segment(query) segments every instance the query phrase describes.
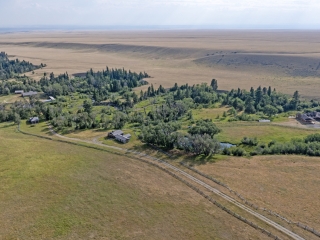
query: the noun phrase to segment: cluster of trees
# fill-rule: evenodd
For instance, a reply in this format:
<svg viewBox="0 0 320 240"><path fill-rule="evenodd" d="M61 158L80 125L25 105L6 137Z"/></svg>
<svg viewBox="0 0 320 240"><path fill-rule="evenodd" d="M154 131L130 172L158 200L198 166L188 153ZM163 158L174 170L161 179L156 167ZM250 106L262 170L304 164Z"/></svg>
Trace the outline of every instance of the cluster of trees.
<svg viewBox="0 0 320 240"><path fill-rule="evenodd" d="M10 121L14 121L17 122L16 119L23 120L31 118L29 117L37 116L41 116L42 119L47 120L51 120L56 117L60 116L62 112L62 106L53 106L45 104L32 97L29 101L25 100L20 101L16 101L15 103L9 105L7 104L0 104L0 122Z"/></svg>
<svg viewBox="0 0 320 240"><path fill-rule="evenodd" d="M39 85L36 81L24 76L23 77L19 77L17 76L15 81L1 81L0 84L0 95L8 95L15 92L17 90L24 90L25 92L32 91L41 91L41 87Z"/></svg>
<svg viewBox="0 0 320 240"><path fill-rule="evenodd" d="M106 70L95 72L91 69L84 76L72 78L69 77L68 73L61 74L57 77L51 72L48 76L45 72L43 77L38 82L27 77L16 77L15 81L4 81L0 82L0 94L7 95L14 92L15 90L34 91L44 92L47 95L56 97L69 95L76 92L93 96L93 99L98 102L111 98L112 93L128 94L131 90L133 88L148 84L148 82L142 79L150 77L147 73L139 73L123 70L125 69L109 69L107 66ZM131 93L128 100L134 103L138 102L139 98L137 94ZM0 70L0 80L1 78L1 68Z"/></svg>
<svg viewBox="0 0 320 240"><path fill-rule="evenodd" d="M156 91L152 85L151 85L145 93L141 91L139 100L143 100L153 96L163 95L168 99L172 99L175 101L183 101L187 99L192 103L191 107L207 106L219 102L225 105L231 106L233 111L231 121L243 120L245 121L254 119L248 114L262 113L270 117L278 113L294 110L299 110L312 108L320 106L319 101L311 101L309 102L301 100L300 96L298 91L295 91L292 97L285 94L279 93L274 89L260 86L256 89L252 88L248 91L239 89L235 90L234 89L228 92L217 91L218 87L217 80L213 79L210 85L204 83L191 86L187 84L179 86L176 82L173 87L167 90L160 86ZM240 111L244 111L243 115L236 115Z"/></svg>
<svg viewBox="0 0 320 240"><path fill-rule="evenodd" d="M13 60L9 60L8 56L5 52L1 52L0 55L0 80L5 80L14 77L15 75L35 70L46 66L45 64L35 65L27 61L20 61L19 59Z"/></svg>
<svg viewBox="0 0 320 240"><path fill-rule="evenodd" d="M315 107L319 106L319 103L314 101L310 102L301 101L300 96L298 91L295 91L291 98L287 95L278 92L274 89L272 90L270 86L268 88L259 86L257 89L251 88L249 92L245 90L237 89L239 90L231 90L224 98L224 104L233 106L236 110L240 111L244 110L244 112L249 114L253 114L257 112L262 112L267 115L270 116L283 112L294 110L299 110L304 109L310 107Z"/></svg>
<svg viewBox="0 0 320 240"><path fill-rule="evenodd" d="M189 108L188 105L181 101L167 101L166 103L156 107L150 110L147 114L148 118L152 121L159 121L168 122L175 121L179 119L186 114Z"/></svg>
<svg viewBox="0 0 320 240"><path fill-rule="evenodd" d="M100 101L108 99L112 93L119 92L119 93L129 91L133 88L147 84L149 83L142 79L150 77L147 73L139 73L123 70L125 69L109 69L108 67L102 71L94 72L92 69L85 74L85 76L70 78L68 73L62 74L57 77L56 78L52 72L48 77L45 73L43 78L39 81L42 91L48 95L54 96L67 95L71 93L77 92L92 95L95 101L100 102Z"/></svg>
<svg viewBox="0 0 320 240"><path fill-rule="evenodd" d="M217 134L221 131L212 121L212 119L208 119L202 120L198 120L195 125L190 127L188 131L189 134L194 135L202 135L206 134L212 137Z"/></svg>
<svg viewBox="0 0 320 240"><path fill-rule="evenodd" d="M185 135L180 134L178 137L177 144L176 142L176 147L188 153L192 153L196 155L200 155L202 154L206 156L210 156L209 155L218 153L221 149L220 143L216 139L211 137L210 135L205 133L204 135L198 134L193 135L189 134Z"/></svg>
<svg viewBox="0 0 320 240"><path fill-rule="evenodd" d="M312 134L302 139L293 139L289 142L284 143L280 142L272 141L267 144L259 143L256 138L248 138L246 137L242 139L241 143L245 146L255 147L254 150L247 153L241 146L229 148L225 148L222 152L223 154L228 155L241 156L245 156L249 154L252 156L257 155L284 155L291 154L313 156L320 156L320 133L315 133L317 134Z"/></svg>
<svg viewBox="0 0 320 240"><path fill-rule="evenodd" d="M276 142L274 141L270 142L267 146L263 145L258 146L255 150L250 153L252 155L277 155L294 154L301 155L316 156L320 156L320 134L318 133L310 135L303 139L293 139L289 142L285 143Z"/></svg>
<svg viewBox="0 0 320 240"><path fill-rule="evenodd" d="M177 131L181 128L180 124L176 122L170 122L168 123L160 122L157 124L151 124L147 126L142 126L141 132L139 136L139 139L143 142L161 147L163 147L167 149L173 149L175 146L177 141L178 135Z"/></svg>
<svg viewBox="0 0 320 240"><path fill-rule="evenodd" d="M214 135L221 131L213 123L209 121L204 121L200 120L195 123L197 124L189 129L188 134L184 134L178 131L181 127L180 123L176 122L160 122L153 124L143 126L139 137L141 141L150 144L169 149L177 148L183 150L188 153L192 153L198 155L202 154L209 155L217 153L220 149L220 144L214 137ZM203 123L206 126L202 127Z"/></svg>

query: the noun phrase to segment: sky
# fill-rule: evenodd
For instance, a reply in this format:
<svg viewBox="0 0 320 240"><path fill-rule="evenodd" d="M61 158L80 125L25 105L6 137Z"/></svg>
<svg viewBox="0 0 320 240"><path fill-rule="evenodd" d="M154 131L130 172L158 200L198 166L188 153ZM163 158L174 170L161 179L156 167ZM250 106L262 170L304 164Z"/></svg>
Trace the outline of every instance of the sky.
<svg viewBox="0 0 320 240"><path fill-rule="evenodd" d="M320 0L0 0L0 28L26 27L37 26L71 26L94 27L123 26L201 26L205 28L245 28L314 29L320 29Z"/></svg>

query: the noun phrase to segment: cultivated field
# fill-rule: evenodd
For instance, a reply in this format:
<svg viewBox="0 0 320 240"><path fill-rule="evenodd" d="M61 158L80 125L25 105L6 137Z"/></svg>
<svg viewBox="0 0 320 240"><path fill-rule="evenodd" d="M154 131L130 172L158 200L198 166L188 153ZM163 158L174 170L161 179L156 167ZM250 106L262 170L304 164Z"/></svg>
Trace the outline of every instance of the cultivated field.
<svg viewBox="0 0 320 240"><path fill-rule="evenodd" d="M305 97L319 99L318 90L320 86L320 54L318 41L320 32L314 31L214 31L159 31L129 32L111 31L109 32L56 32L13 33L0 35L0 49L9 53L13 58L17 57L29 60L37 64L42 62L48 65L45 69L36 71L35 77L39 78L44 71L49 72L62 73L66 71L70 74L86 71L91 67L95 70L100 70L107 65L111 67L122 67L136 71L144 70L154 78L148 80L156 86L161 84L168 88L174 84L208 82L213 78L217 78L220 89L243 88L248 89L252 86L256 87L260 85L274 87L283 92L291 94L297 89Z"/></svg>

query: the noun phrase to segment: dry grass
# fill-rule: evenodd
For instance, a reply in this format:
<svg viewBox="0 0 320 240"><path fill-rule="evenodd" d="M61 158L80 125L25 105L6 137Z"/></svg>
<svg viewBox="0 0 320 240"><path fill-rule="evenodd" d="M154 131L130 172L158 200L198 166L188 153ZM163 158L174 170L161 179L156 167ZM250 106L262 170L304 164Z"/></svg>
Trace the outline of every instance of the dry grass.
<svg viewBox="0 0 320 240"><path fill-rule="evenodd" d="M235 190L252 202L261 207L266 207L283 215L290 219L301 222L320 230L320 221L319 217L320 213L320 194L319 190L320 178L320 158L316 158L301 156L260 156L249 159L232 157L223 161L217 161L216 163L198 166L197 169L213 176L228 184L231 188Z"/></svg>
<svg viewBox="0 0 320 240"><path fill-rule="evenodd" d="M24 100L21 96L20 94L14 94L16 95L11 94L13 95L1 96L0 99L0 103L14 103L16 101L24 101Z"/></svg>
<svg viewBox="0 0 320 240"><path fill-rule="evenodd" d="M265 236L216 208L183 184L158 169L129 158L95 150L46 140L27 136L15 132L15 128L10 124L0 124L0 178L1 182L0 193L0 239L7 239L210 239L214 238L223 239L267 239Z"/></svg>
<svg viewBox="0 0 320 240"><path fill-rule="evenodd" d="M40 79L44 71L49 72L62 73L66 71L70 74L86 71L91 67L99 71L107 65L113 67L124 67L136 71L147 71L153 78L148 80L157 87L160 83L168 88L174 84L210 82L212 78L218 79L220 89L243 88L248 89L252 86L256 87L260 85L275 87L279 90L291 94L298 89L302 95L312 98L319 98L318 93L320 86L318 65L320 57L320 53L316 51L318 44L319 32L315 31L306 32L254 31L241 32L223 31L167 31L123 32L113 31L107 32L35 33L4 34L0 36L0 48L15 57L23 58L36 63L48 63L48 68L37 70L35 76ZM219 63L214 58L221 58L227 58Z"/></svg>

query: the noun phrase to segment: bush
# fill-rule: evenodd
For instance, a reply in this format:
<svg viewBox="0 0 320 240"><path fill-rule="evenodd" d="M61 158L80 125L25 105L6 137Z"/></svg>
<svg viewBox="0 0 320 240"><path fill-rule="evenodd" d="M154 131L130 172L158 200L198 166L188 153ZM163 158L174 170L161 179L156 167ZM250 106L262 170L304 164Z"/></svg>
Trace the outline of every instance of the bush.
<svg viewBox="0 0 320 240"><path fill-rule="evenodd" d="M244 145L253 146L257 146L258 143L257 138L252 138L244 137L241 141L242 144Z"/></svg>
<svg viewBox="0 0 320 240"><path fill-rule="evenodd" d="M243 149L239 147L234 148L232 150L232 154L235 156L245 156L246 155L246 151Z"/></svg>

